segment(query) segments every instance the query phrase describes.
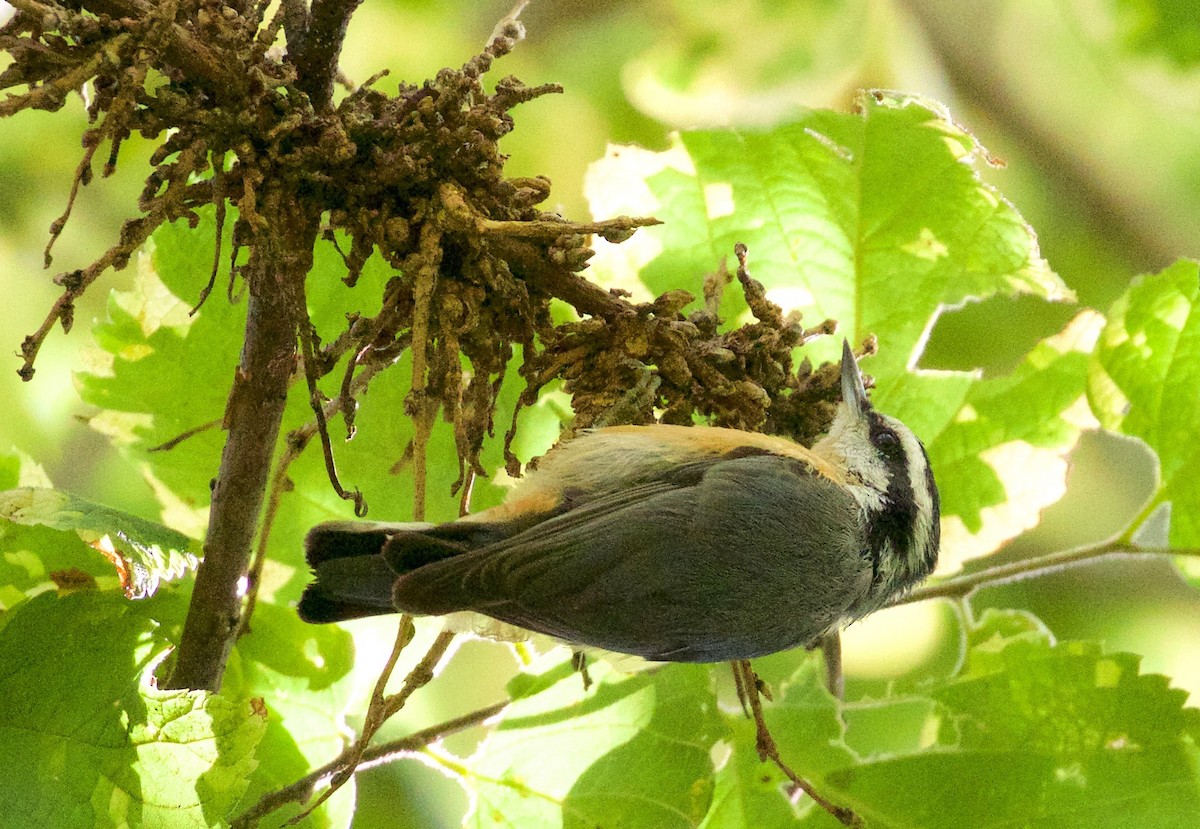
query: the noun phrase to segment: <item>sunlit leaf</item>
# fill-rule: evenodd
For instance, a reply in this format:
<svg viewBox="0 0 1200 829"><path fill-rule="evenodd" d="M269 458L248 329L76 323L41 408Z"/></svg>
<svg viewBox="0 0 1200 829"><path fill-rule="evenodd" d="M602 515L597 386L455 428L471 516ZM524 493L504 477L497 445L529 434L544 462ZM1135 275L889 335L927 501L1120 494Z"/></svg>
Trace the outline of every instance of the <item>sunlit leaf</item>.
<svg viewBox="0 0 1200 829"><path fill-rule="evenodd" d="M558 825L580 827L601 825L687 827L699 824L713 796L713 768L709 753L721 732L707 670L700 667L672 666L652 674L623 677L598 664L593 672L598 684L585 695L577 677L567 677L537 695L516 700L506 711L500 724L472 757L464 761L464 781L474 800L467 826Z"/></svg>
<svg viewBox="0 0 1200 829"><path fill-rule="evenodd" d="M942 500L943 555L941 565L943 572L974 556L983 555L1036 525L1044 508L1056 502L1065 493L1069 454L1083 429L1095 426L1085 400L1088 359L1104 320L1097 314L1085 311L1060 333L1038 344L1009 375L979 380L972 385L952 421L927 439L927 448L937 476ZM918 400L910 400L901 408L918 410Z"/></svg>
<svg viewBox="0 0 1200 829"><path fill-rule="evenodd" d="M60 490L40 488L22 488L0 492L0 518L19 525L37 525L74 533L84 542L104 555L115 567L126 595L130 598L143 598L154 593L160 581L177 579L197 567L198 544L186 535L157 523L117 510L87 501Z"/></svg>
<svg viewBox="0 0 1200 829"><path fill-rule="evenodd" d="M922 750L884 753L832 775L830 780L868 819L890 827L1055 827L1150 827L1184 829L1200 814L1200 788L1195 761L1200 728L1200 711L1184 707L1187 693L1170 687L1166 677L1140 673L1136 655L1104 653L1098 643L1074 642L1056 644L1024 614L988 613L971 636L972 645L962 673L930 689L938 707L929 709L929 726L942 737Z"/></svg>
<svg viewBox="0 0 1200 829"><path fill-rule="evenodd" d="M1159 273L1138 278L1112 308L1091 366L1088 391L1093 409L1103 426L1143 440L1158 456L1160 484L1150 507L1161 505L1170 510L1169 543L1178 547L1200 547L1200 460L1195 451L1195 438L1200 429L1200 316L1195 312L1200 298L1200 265L1192 261L1180 261Z"/></svg>
<svg viewBox="0 0 1200 829"><path fill-rule="evenodd" d="M46 593L21 606L0 633L0 768L4 768L4 824L13 826L82 827L207 827L221 824L238 802L257 763L254 755L267 723L262 702L194 691L159 691L148 682L148 669L166 645L152 619L133 610L134 606L111 593L82 592L61 599Z"/></svg>

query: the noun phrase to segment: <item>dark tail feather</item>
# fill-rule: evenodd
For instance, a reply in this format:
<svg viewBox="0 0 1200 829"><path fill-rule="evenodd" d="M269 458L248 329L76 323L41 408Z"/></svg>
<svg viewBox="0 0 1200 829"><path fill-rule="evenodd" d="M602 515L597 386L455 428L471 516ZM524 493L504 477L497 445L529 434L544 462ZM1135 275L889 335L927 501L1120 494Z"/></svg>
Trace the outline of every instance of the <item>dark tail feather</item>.
<svg viewBox="0 0 1200 829"><path fill-rule="evenodd" d="M298 607L300 618L309 623L326 623L397 612L392 599L393 584L398 576L432 562L448 558L506 537L512 531L503 525L480 523L450 523L437 526L425 524L389 524L366 522L328 522L312 528L305 541L306 559L316 578L305 590Z"/></svg>
<svg viewBox="0 0 1200 829"><path fill-rule="evenodd" d="M305 538L305 557L309 566L315 569L323 562L335 559L350 558L380 553L389 536L407 529L432 528L432 525L414 524L410 525L370 522L333 521L315 525Z"/></svg>
<svg viewBox="0 0 1200 829"><path fill-rule="evenodd" d="M315 580L306 588L298 607L300 618L309 623L326 623L396 612L392 600L392 588L396 575L381 554L361 555L327 560L314 567Z"/></svg>

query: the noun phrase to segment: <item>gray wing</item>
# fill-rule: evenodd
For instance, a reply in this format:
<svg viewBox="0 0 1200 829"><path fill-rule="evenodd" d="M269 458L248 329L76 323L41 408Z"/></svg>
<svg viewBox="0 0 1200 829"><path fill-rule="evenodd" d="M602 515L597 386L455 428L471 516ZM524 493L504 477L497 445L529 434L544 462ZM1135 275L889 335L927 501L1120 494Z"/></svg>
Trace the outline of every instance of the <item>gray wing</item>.
<svg viewBox="0 0 1200 829"><path fill-rule="evenodd" d="M393 597L398 609L429 615L467 609L574 643L661 660L710 662L754 657L807 643L837 623L870 586L871 562L859 545L858 507L845 491L794 460L769 454L708 462L702 468L597 498L499 543L420 568L397 579Z"/></svg>

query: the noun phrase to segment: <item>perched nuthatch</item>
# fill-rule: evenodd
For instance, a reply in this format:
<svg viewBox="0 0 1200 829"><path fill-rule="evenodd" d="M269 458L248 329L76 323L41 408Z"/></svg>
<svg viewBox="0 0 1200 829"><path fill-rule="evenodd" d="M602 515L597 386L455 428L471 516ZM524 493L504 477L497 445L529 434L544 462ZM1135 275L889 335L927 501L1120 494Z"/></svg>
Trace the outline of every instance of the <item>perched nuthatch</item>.
<svg viewBox="0 0 1200 829"><path fill-rule="evenodd" d="M939 546L939 496L924 447L906 425L871 408L853 353L846 342L841 363L842 400L829 433L810 450L784 438L721 428L661 425L612 427L589 431L551 451L500 506L444 524L330 522L315 526L306 539L306 557L316 576L302 597L298 611L305 621L321 623L394 612L435 616L470 611L569 643L662 661L709 662L747 659L813 643L824 634L876 610L924 579L935 567Z"/></svg>

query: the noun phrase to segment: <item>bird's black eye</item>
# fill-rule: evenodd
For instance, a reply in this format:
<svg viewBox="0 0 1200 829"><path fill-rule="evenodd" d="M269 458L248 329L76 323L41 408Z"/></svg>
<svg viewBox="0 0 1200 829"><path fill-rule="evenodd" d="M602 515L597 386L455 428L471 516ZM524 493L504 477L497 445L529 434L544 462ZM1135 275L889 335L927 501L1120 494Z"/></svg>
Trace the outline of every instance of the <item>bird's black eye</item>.
<svg viewBox="0 0 1200 829"><path fill-rule="evenodd" d="M879 453L890 461L901 462L904 458L904 452L900 438L895 429L883 416L875 414L870 420L869 433L869 440Z"/></svg>
<svg viewBox="0 0 1200 829"><path fill-rule="evenodd" d="M873 442L876 447L885 457L894 458L902 454L901 446L899 438L894 432L889 429L884 429L873 435Z"/></svg>

